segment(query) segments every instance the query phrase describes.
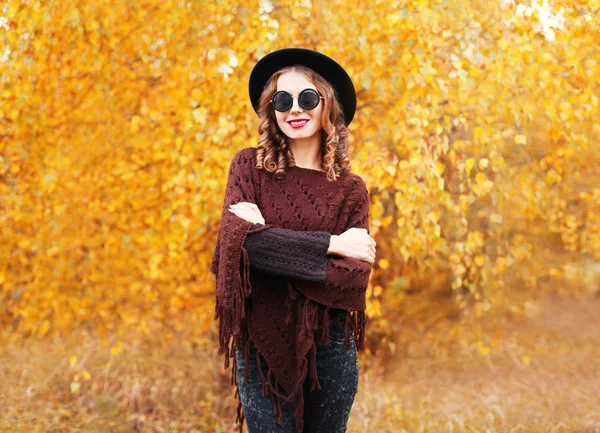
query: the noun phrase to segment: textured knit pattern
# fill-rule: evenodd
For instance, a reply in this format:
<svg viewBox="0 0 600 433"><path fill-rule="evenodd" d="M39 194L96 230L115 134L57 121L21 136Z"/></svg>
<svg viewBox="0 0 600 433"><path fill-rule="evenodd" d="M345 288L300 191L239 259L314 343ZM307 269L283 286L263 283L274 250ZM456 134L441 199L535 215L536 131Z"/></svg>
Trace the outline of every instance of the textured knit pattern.
<svg viewBox="0 0 600 433"><path fill-rule="evenodd" d="M260 231L248 232L244 246L247 251L251 269L255 269L278 276L311 281L326 282L326 272L328 261L327 252L331 237L329 232L309 232L271 227ZM339 314L346 311L330 307L329 312L333 319L331 323L335 326L344 326ZM254 223L251 229L256 230L264 225L260 223ZM315 242L309 246L305 243L307 236ZM278 259L283 250L286 257L285 262ZM311 247L312 251L307 255L303 248Z"/></svg>
<svg viewBox="0 0 600 433"><path fill-rule="evenodd" d="M272 227L259 232L249 233L246 238L244 246L248 253L251 269L254 269L283 277L319 282L326 282L327 252L330 243L331 233L322 231L301 231ZM260 228L263 224L255 223L252 228Z"/></svg>
<svg viewBox="0 0 600 433"><path fill-rule="evenodd" d="M316 366L317 348L316 343L328 345L329 341L329 312L333 308L346 310L345 333L345 348L349 350L351 335L355 340L357 350L364 350L366 292L371 270L371 264L354 258L328 255L325 282L319 282L278 277L268 273L250 269L248 254L244 246L247 235L274 227L302 231L320 231L338 235L353 227L368 229L369 194L361 177L352 173L345 174L336 181L328 181L324 172L298 167L288 167L283 179L278 179L263 170L256 169L256 148L249 147L239 150L230 165L220 226L210 269L216 276L216 298L215 319L219 319L219 354L225 355L225 368L233 361L231 384L237 383L235 349L239 347L247 361L251 342L257 347L258 359L263 359L268 366L267 375L261 377L265 395L270 395L273 402L274 415L281 426L284 422L278 395L285 391L287 401L292 404L296 433L303 433L304 397L303 383L307 377L311 382L311 390L320 388ZM257 205L265 220L265 226L252 229L253 224L238 217L228 210L229 206L240 202L251 202ZM241 433L244 419L239 402L236 421L240 422ZM243 379L247 382L247 369Z"/></svg>

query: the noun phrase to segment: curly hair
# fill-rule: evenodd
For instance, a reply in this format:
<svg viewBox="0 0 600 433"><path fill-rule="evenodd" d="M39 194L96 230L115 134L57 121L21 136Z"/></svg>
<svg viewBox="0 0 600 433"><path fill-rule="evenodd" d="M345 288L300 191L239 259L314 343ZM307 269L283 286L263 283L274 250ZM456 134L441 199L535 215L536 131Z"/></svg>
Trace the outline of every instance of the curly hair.
<svg viewBox="0 0 600 433"><path fill-rule="evenodd" d="M342 109L332 85L316 72L301 65L296 65L283 68L274 73L266 84L259 101L258 113L259 117L259 139L256 156L257 163L255 168L261 168L279 178L283 177L286 168L295 166L295 160L286 140L287 138L278 126L274 110L270 101L277 88L277 79L286 72L295 71L301 73L314 84L316 88L324 97L323 101L324 105L321 116L321 123L324 134L321 134L321 167L326 173L327 180L333 181L338 179L341 175L350 171L351 167L350 161L347 155L348 129L344 122Z"/></svg>

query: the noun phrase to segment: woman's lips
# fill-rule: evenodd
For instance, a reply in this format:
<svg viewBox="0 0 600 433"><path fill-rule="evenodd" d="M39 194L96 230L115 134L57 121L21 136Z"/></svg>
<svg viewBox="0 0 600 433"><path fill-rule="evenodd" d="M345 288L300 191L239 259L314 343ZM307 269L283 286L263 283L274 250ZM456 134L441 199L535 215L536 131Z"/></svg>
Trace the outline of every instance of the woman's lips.
<svg viewBox="0 0 600 433"><path fill-rule="evenodd" d="M288 123L292 128L297 129L302 127L308 123L308 119L302 119L304 120L293 121L289 121Z"/></svg>

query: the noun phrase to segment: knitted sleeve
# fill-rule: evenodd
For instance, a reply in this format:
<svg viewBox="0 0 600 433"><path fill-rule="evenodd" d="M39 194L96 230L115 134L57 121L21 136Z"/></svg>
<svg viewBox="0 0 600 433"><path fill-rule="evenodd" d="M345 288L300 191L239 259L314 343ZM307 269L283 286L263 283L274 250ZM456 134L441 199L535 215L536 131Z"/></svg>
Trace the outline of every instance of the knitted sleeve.
<svg viewBox="0 0 600 433"><path fill-rule="evenodd" d="M244 246L248 253L251 268L280 276L318 282L325 282L326 278L327 257L326 253L329 247L331 234L325 231L302 231L273 227L263 231L251 233L247 235ZM261 223L256 223L251 227L255 229L263 226Z"/></svg>

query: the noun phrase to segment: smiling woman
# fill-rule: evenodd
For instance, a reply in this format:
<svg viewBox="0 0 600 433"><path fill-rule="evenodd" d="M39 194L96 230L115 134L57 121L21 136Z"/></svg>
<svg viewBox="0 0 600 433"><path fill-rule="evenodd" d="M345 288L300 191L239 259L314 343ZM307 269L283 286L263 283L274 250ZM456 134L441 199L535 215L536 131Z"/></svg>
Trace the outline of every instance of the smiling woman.
<svg viewBox="0 0 600 433"><path fill-rule="evenodd" d="M346 72L330 58L314 51L292 48L277 51L266 56L257 63L250 76L250 95L253 106L260 118L258 147L241 149L231 162L220 228L211 267L217 278L216 317L219 321L219 354L225 355L225 368L233 359L232 382L238 386L240 433L245 418L249 433L280 431L286 433L344 432L358 387L358 363L356 351L364 348L365 329L366 291L375 254L375 242L369 234L369 194L362 178L351 172L347 154L348 124L353 117L356 104L353 84Z"/></svg>
<svg viewBox="0 0 600 433"><path fill-rule="evenodd" d="M259 138L257 158L257 167L262 168L280 178L288 167L297 166L325 171L329 180L335 180L350 170L350 162L347 154L348 132L347 127L353 118L356 107L356 95L352 81L343 68L332 59L314 51L291 48L272 53L262 58L255 67L250 77L250 97L253 107L259 116Z"/></svg>

